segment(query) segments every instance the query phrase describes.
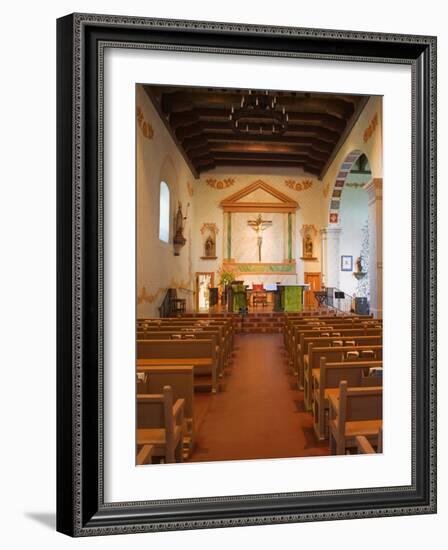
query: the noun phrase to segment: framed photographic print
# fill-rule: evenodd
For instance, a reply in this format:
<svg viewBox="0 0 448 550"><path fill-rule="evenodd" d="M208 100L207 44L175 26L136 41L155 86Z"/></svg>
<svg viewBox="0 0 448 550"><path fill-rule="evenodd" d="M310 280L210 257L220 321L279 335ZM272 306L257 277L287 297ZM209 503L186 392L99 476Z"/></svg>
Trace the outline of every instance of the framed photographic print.
<svg viewBox="0 0 448 550"><path fill-rule="evenodd" d="M80 14L58 19L58 475L57 530L77 536L432 513L436 512L436 333L435 264L436 136L436 39L432 37Z"/></svg>
<svg viewBox="0 0 448 550"><path fill-rule="evenodd" d="M353 256L343 255L341 257L341 271L353 271Z"/></svg>

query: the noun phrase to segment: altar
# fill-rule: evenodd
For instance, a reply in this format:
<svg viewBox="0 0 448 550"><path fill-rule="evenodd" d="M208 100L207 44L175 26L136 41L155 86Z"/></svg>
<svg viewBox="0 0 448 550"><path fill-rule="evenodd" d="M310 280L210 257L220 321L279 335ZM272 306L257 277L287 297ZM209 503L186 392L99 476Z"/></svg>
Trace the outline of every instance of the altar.
<svg viewBox="0 0 448 550"><path fill-rule="evenodd" d="M261 292L258 288L254 293L261 293L273 297L266 302L275 312L299 312L303 311L304 302L303 295L304 291L309 289L311 285L305 284L268 284L264 286ZM236 313L247 311L248 307L253 304L251 299L254 292L252 288L243 281L238 281L230 285L229 284L227 301L228 307L228 311Z"/></svg>
<svg viewBox="0 0 448 550"><path fill-rule="evenodd" d="M280 297L280 306L282 311L289 312L299 312L303 311L303 307L304 303L303 296L304 291L309 289L310 286L307 284L285 284L277 286Z"/></svg>

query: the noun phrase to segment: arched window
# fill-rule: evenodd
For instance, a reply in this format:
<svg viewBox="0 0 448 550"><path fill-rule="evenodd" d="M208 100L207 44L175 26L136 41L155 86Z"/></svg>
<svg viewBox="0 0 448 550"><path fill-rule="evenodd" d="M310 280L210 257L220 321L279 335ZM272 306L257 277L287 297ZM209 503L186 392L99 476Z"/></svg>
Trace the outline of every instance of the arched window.
<svg viewBox="0 0 448 550"><path fill-rule="evenodd" d="M170 212L170 191L168 186L166 182L162 181L161 180L160 187L159 217L159 239L167 243L169 242Z"/></svg>

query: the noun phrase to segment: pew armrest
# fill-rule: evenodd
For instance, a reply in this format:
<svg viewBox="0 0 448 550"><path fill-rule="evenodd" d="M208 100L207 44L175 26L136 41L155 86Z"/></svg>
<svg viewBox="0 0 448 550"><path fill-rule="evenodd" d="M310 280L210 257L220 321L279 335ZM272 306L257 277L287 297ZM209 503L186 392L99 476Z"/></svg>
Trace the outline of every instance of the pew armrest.
<svg viewBox="0 0 448 550"><path fill-rule="evenodd" d="M137 465L150 464L154 449L154 446L149 444L145 444L139 452L136 461Z"/></svg>
<svg viewBox="0 0 448 550"><path fill-rule="evenodd" d="M365 436L357 436L356 438L356 442L359 454L370 454L375 453L375 451L372 446L368 440Z"/></svg>
<svg viewBox="0 0 448 550"><path fill-rule="evenodd" d="M185 399L181 398L183 399L177 399L173 407L173 416L176 421L177 424L181 424L182 420L183 420L185 404Z"/></svg>

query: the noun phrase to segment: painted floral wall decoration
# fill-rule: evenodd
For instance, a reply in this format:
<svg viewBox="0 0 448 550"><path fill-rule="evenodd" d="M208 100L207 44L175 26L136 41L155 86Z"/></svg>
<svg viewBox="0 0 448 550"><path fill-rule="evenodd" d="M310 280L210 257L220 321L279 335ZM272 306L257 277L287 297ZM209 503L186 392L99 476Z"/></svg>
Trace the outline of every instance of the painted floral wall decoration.
<svg viewBox="0 0 448 550"><path fill-rule="evenodd" d="M369 125L364 132L363 137L363 141L366 143L372 136L378 124L378 115L376 112Z"/></svg>
<svg viewBox="0 0 448 550"><path fill-rule="evenodd" d="M288 179L289 180L285 180L285 185L290 188L296 191L303 191L308 189L312 187L314 182L310 179L306 179L299 181Z"/></svg>
<svg viewBox="0 0 448 550"><path fill-rule="evenodd" d="M153 139L154 135L154 131L150 123L148 122L144 119L144 115L142 110L138 105L137 108L137 122L144 136L148 139Z"/></svg>
<svg viewBox="0 0 448 550"><path fill-rule="evenodd" d="M205 234L203 233L207 230L209 230L215 233L216 234L220 231L215 223L205 222L204 222L200 230L201 234Z"/></svg>
<svg viewBox="0 0 448 550"><path fill-rule="evenodd" d="M218 189L224 189L234 185L235 181L233 178L227 178L222 180L212 179L214 178L210 178L206 180L207 185L208 185L213 188Z"/></svg>

